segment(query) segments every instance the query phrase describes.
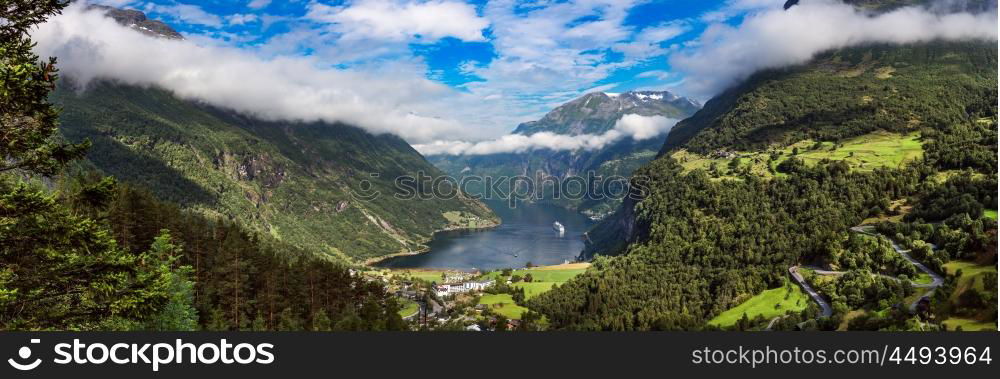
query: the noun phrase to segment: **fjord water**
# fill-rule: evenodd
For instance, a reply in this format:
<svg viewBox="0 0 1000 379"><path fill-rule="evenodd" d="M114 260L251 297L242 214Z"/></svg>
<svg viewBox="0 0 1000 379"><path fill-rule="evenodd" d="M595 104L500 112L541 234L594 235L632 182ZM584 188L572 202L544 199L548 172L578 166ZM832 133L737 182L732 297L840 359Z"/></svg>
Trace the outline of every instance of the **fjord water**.
<svg viewBox="0 0 1000 379"><path fill-rule="evenodd" d="M503 220L502 225L497 228L473 231L467 230L439 232L428 245L430 250L423 254L391 258L379 263L378 267L395 268L425 268L470 270L474 269L487 270L524 267L529 263L536 265L558 264L576 259L584 247L583 234L593 224L588 218L576 212L549 205L519 203L513 209L503 202L487 202L488 206ZM556 220L565 226L565 232L561 235L552 227Z"/></svg>

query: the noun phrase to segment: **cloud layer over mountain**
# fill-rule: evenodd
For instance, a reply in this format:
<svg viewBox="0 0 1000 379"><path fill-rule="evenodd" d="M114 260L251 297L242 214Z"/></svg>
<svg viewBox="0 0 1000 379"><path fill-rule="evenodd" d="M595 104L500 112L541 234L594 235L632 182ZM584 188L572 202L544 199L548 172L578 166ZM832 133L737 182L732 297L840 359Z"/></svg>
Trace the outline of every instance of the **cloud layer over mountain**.
<svg viewBox="0 0 1000 379"><path fill-rule="evenodd" d="M937 8L907 7L876 16L870 15L851 6L835 0L817 0L805 1L787 11L772 5L782 2L775 0L767 4L766 10L751 11L737 27L722 23L711 24L691 47L670 55L669 62L674 69L683 73L686 79L683 87L692 95L711 96L739 82L758 70L804 63L821 51L869 43L911 43L935 40L997 40L997 16L996 11L977 14L963 13L940 13ZM761 0L743 0L734 2L730 7L748 9L761 5Z"/></svg>
<svg viewBox="0 0 1000 379"><path fill-rule="evenodd" d="M572 149L603 145L608 136L536 136L537 142L523 142L517 136L497 137L582 93L615 89L629 74L679 89L680 93L706 99L759 70L803 63L822 50L874 42L903 43L933 40L997 39L997 14L942 14L954 7L905 8L875 17L833 0L808 0L786 12L780 9L784 0L727 0L721 9L697 17L662 14L640 25L629 23L630 16L655 0L571 0L556 2L493 0L481 6L453 0L353 0L330 6L318 1L295 3L301 10L281 15L246 12L288 5L266 0L255 0L229 14L207 12L208 8L167 1L91 0L152 11L175 25L197 25L185 30L186 42L149 38L75 4L33 33L41 56L58 56L63 74L84 82L104 78L137 85L157 85L184 97L271 120L346 122L376 133L393 133L429 152L514 151L532 148ZM442 79L443 71L431 64L444 48L451 54L478 52L462 59L449 80ZM640 139L638 132L622 130L615 132ZM276 22L284 32L268 32ZM670 11L691 5L677 3Z"/></svg>
<svg viewBox="0 0 1000 379"><path fill-rule="evenodd" d="M543 132L533 134L529 136L518 134L510 134L494 140L477 142L451 141L437 141L433 143L413 145L417 150L425 155L484 155L506 153L520 153L532 150L546 149L555 151L588 150L601 149L608 145L626 138L630 138L637 141L652 138L668 132L679 120L658 116L644 116L633 114L627 114L617 121L614 128L600 135L593 134L565 135Z"/></svg>
<svg viewBox="0 0 1000 379"><path fill-rule="evenodd" d="M462 138L474 136L477 132L452 119L435 117L440 110L451 108L465 100L458 91L410 72L389 66L377 71L358 71L325 67L311 57L281 57L266 59L237 48L208 45L149 37L118 24L96 11L86 11L77 3L31 34L38 43L37 52L42 56L57 56L62 74L84 84L96 79L112 79L134 85L155 85L172 91L183 98L192 99L269 120L343 122L360 126L374 133L393 133L413 142L433 141L443 137Z"/></svg>

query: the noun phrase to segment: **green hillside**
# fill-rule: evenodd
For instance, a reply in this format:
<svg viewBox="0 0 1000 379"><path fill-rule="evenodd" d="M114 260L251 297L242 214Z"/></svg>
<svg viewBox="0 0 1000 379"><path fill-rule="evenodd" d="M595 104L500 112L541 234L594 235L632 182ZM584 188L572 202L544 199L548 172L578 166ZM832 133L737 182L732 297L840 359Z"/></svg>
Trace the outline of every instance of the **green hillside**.
<svg viewBox="0 0 1000 379"><path fill-rule="evenodd" d="M150 189L159 197L205 213L226 216L279 240L339 259L362 260L421 248L435 230L475 225L490 226L498 220L481 203L460 197L453 199L401 200L392 196L400 192L392 183L396 177L424 172L429 175L440 173L404 141L391 135L375 136L352 126L269 122L262 121L177 98L164 90L94 82L85 91L58 90L52 98L61 108L62 133L73 142L89 138L94 144L87 158L92 165L109 175ZM373 200L352 197L352 190L363 194L365 180L382 195ZM457 221L444 217L449 212L463 216Z"/></svg>
<svg viewBox="0 0 1000 379"><path fill-rule="evenodd" d="M996 102L996 93L988 79L995 77L996 49L971 43L933 43L898 46L881 45L833 51L822 55L807 65L758 73L740 85L707 102L703 111L677 125L671 132L663 152L682 147L703 154L721 150L763 150L774 145L787 145L801 140L834 141L880 131L903 133L991 116L990 109Z"/></svg>
<svg viewBox="0 0 1000 379"><path fill-rule="evenodd" d="M626 201L616 214L593 228L586 256L597 256L592 269L554 290L530 300L529 307L544 314L554 328L598 330L700 329L713 327L708 322L737 308L747 299L781 287L788 277L788 268L797 264L850 266L850 273L824 289L833 302L833 316L820 319L813 327L831 331L846 323L850 329L908 330L906 307L892 307L920 297L913 289L871 273L891 268L914 273L886 244L872 244L849 230L870 217L897 221L880 224L879 231L908 246L919 239L940 247L934 254L915 255L937 271L949 259L996 262L996 223L983 215L996 207L996 136L997 50L992 43L932 43L902 46L867 46L829 52L804 65L784 70L764 72L709 101L703 109L674 128L659 158L635 172L645 195L641 201ZM995 321L996 309L967 310L996 299L995 291L970 295L961 304L951 301L956 285L945 284L931 302L938 318L991 314ZM818 316L813 306L779 321L777 328L787 328ZM867 310L867 316L847 323L845 318L851 310ZM901 215L901 203L913 205Z"/></svg>

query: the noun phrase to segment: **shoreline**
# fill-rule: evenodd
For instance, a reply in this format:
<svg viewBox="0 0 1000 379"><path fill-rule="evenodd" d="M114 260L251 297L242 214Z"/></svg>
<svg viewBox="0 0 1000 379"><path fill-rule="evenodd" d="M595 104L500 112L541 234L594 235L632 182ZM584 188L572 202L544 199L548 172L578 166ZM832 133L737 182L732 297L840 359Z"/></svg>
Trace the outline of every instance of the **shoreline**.
<svg viewBox="0 0 1000 379"><path fill-rule="evenodd" d="M562 270L585 269L589 268L593 264L590 262L572 262L568 263L562 263L549 265L535 266L531 268L512 268L513 271L535 270L539 271ZM421 268L379 268L391 271L420 272L454 272L469 273L482 270L476 270L449 268L419 267ZM493 272L498 270L489 270Z"/></svg>
<svg viewBox="0 0 1000 379"><path fill-rule="evenodd" d="M431 248L425 245L433 240L435 235L439 233L453 231L471 231L493 229L502 225L502 219L498 222L495 222L491 225L487 226L467 227L451 227L435 230L430 237L419 243L424 246L420 249L411 251L399 252L383 256L375 257L366 259L362 264L367 267L371 267L383 261L394 258L424 254L430 252Z"/></svg>

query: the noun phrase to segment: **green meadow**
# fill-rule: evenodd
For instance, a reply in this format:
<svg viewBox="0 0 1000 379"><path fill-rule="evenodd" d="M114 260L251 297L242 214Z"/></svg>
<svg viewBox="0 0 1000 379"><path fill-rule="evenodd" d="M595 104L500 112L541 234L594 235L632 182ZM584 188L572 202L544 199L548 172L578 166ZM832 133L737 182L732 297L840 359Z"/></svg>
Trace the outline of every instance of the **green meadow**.
<svg viewBox="0 0 1000 379"><path fill-rule="evenodd" d="M523 278L530 273L532 278L531 282L520 281L512 284L515 288L524 288L526 299L530 299L550 290L555 286L566 282L585 271L591 265L588 263L572 263L559 265L538 267L526 269L513 270L511 276L519 276ZM479 303L488 305L495 311L509 318L519 319L522 313L529 309L516 305L509 294L501 294L497 295L485 294L480 299ZM506 280L509 278L502 275L502 271L495 271L482 275L483 279Z"/></svg>
<svg viewBox="0 0 1000 379"><path fill-rule="evenodd" d="M751 320L760 314L768 319L783 315L788 311L793 311L797 312L805 309L811 300L801 289L798 285L794 285L767 290L745 301L739 305L726 311L709 321L710 325L725 327L733 325L746 314Z"/></svg>
<svg viewBox="0 0 1000 379"><path fill-rule="evenodd" d="M531 274L532 278L534 282L544 282L563 283L578 275L586 270L585 268L575 269L558 269L537 268L533 269L514 270L511 275L517 275L523 277L527 274ZM499 271L493 271L483 276L492 279L496 279L500 277L502 273Z"/></svg>
<svg viewBox="0 0 1000 379"><path fill-rule="evenodd" d="M510 319L520 319L522 314L528 311L527 308L517 305L509 294L484 294L479 300L479 304L485 305L495 312L500 314Z"/></svg>
<svg viewBox="0 0 1000 379"><path fill-rule="evenodd" d="M417 279L428 282L439 283L443 283L442 276L446 271L442 270L432 270L414 269L412 270L393 270L393 273L396 277L404 279Z"/></svg>
<svg viewBox="0 0 1000 379"><path fill-rule="evenodd" d="M538 267L530 269L512 270L512 276L516 275L524 278L527 274L531 274L532 282L518 282L513 284L514 287L520 288L524 288L526 298L529 299L551 290L554 286L562 284L585 271L589 267L589 263L573 263L559 265ZM494 271L484 275L483 278L496 279L501 278L503 272L499 271Z"/></svg>
<svg viewBox="0 0 1000 379"><path fill-rule="evenodd" d="M942 321L942 324L946 326L948 331L954 331L960 326L963 331L997 331L997 324L993 322L986 322L961 318L950 318Z"/></svg>
<svg viewBox="0 0 1000 379"><path fill-rule="evenodd" d="M974 288L980 291L984 291L983 278L986 273L997 273L997 267L990 265L981 265L973 262L965 261L952 261L944 264L945 271L949 274L954 274L961 269L962 275L958 278L953 300L956 300L958 295L962 293L965 289Z"/></svg>
<svg viewBox="0 0 1000 379"><path fill-rule="evenodd" d="M419 305L415 302L411 300L407 299L400 299L403 306L401 310L398 312L401 317L407 317L413 315L417 313L419 309Z"/></svg>
<svg viewBox="0 0 1000 379"><path fill-rule="evenodd" d="M984 210L984 216L994 221L998 221L998 211L996 210Z"/></svg>
<svg viewBox="0 0 1000 379"><path fill-rule="evenodd" d="M548 291L552 289L557 283L553 282L532 282L528 283L524 282L514 283L514 287L520 288L524 288L525 294L526 299L530 299L536 296Z"/></svg>
<svg viewBox="0 0 1000 379"><path fill-rule="evenodd" d="M919 133L899 134L884 132L877 132L835 143L805 140L783 147L761 152L734 152L738 157L728 158L703 156L683 150L673 153L672 157L679 161L686 170L700 169L710 172L714 166L721 178L737 179L739 171L748 171L752 174L764 177L775 176L774 171L779 164L793 156L799 158L809 165L814 165L825 159L847 162L854 169L860 171L870 171L882 167L899 167L907 162L921 158L923 154L922 144ZM736 168L731 166L734 159L739 160ZM770 159L772 153L777 154L774 160Z"/></svg>

